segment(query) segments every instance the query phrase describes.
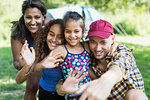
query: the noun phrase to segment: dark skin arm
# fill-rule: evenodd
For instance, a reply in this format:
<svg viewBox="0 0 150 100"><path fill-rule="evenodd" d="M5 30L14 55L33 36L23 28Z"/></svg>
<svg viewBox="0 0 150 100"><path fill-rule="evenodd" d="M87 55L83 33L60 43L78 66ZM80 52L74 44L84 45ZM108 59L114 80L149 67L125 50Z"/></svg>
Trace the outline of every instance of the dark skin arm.
<svg viewBox="0 0 150 100"><path fill-rule="evenodd" d="M15 40L11 38L11 46L13 58L13 63L15 68L19 70L21 69L24 64L24 62L22 56L20 54L21 49L23 45L20 40L16 39Z"/></svg>

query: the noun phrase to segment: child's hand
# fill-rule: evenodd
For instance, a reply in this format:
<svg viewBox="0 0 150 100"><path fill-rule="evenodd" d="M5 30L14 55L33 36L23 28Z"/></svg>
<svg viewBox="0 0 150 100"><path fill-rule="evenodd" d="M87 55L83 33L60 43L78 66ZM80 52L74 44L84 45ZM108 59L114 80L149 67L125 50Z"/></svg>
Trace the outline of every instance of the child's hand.
<svg viewBox="0 0 150 100"><path fill-rule="evenodd" d="M30 49L28 47L29 44L27 42L27 40L26 40L22 48L21 53L22 56L24 60L26 65L31 66L35 60L35 49L34 51L33 47L30 47ZM31 51L29 50L31 49Z"/></svg>
<svg viewBox="0 0 150 100"><path fill-rule="evenodd" d="M76 69L73 73L73 70L71 69L67 78L63 84L61 88L62 91L66 93L74 93L79 89L78 86L79 82L87 76L88 72L86 72L86 73L82 75L82 74L84 71L84 69L82 69L79 73L79 69Z"/></svg>
<svg viewBox="0 0 150 100"><path fill-rule="evenodd" d="M58 67L59 63L65 60L62 59L62 55L61 52L58 53L54 55L52 55L53 51L51 51L51 53L41 61L41 63L43 67L43 69L48 68L53 68Z"/></svg>
<svg viewBox="0 0 150 100"><path fill-rule="evenodd" d="M110 58L116 50L118 46L118 43L114 42L111 47L109 52L107 56L107 58Z"/></svg>

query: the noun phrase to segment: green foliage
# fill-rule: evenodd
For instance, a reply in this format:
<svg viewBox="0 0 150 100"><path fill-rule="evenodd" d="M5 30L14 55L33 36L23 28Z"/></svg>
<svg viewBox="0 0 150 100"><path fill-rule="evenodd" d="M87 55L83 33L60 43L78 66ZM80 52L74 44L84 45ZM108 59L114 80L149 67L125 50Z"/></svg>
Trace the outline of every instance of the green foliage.
<svg viewBox="0 0 150 100"><path fill-rule="evenodd" d="M136 28L135 24L132 23L128 21L122 20L124 21L120 21L120 22L115 24L114 27L115 25L114 32L114 33L119 34L128 35L126 34L130 35L134 35L141 34L137 32L139 31L136 30ZM119 30L121 31L118 31Z"/></svg>
<svg viewBox="0 0 150 100"><path fill-rule="evenodd" d="M49 9L54 8L61 7L66 5L66 2L65 1L55 0L43 0L48 10Z"/></svg>

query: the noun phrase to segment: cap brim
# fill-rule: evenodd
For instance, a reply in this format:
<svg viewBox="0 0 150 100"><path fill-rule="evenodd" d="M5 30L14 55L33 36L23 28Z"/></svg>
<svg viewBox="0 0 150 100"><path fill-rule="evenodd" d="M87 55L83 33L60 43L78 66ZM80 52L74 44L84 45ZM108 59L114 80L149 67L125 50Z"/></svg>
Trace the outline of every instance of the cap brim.
<svg viewBox="0 0 150 100"><path fill-rule="evenodd" d="M90 37L95 36L106 39L112 34L108 32L95 31L93 32L89 32L89 33L85 39L89 38Z"/></svg>

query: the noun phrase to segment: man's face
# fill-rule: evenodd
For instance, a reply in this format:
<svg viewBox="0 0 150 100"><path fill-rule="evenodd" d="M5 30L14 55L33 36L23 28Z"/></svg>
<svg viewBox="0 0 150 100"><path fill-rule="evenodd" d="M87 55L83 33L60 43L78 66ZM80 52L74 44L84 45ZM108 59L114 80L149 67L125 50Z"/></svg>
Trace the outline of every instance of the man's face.
<svg viewBox="0 0 150 100"><path fill-rule="evenodd" d="M95 36L89 37L89 43L90 49L93 53L96 59L101 60L105 58L110 50L111 46L114 41L114 35L111 35L109 38L105 39Z"/></svg>

